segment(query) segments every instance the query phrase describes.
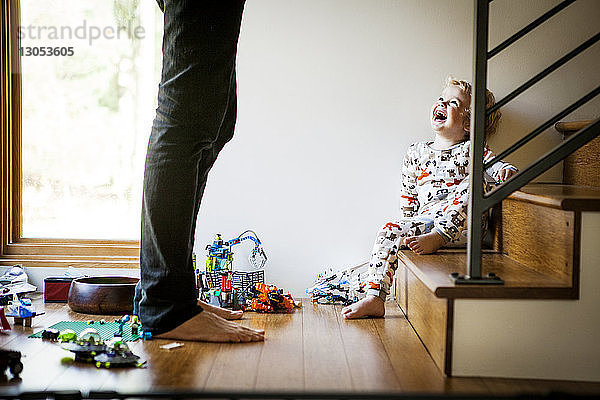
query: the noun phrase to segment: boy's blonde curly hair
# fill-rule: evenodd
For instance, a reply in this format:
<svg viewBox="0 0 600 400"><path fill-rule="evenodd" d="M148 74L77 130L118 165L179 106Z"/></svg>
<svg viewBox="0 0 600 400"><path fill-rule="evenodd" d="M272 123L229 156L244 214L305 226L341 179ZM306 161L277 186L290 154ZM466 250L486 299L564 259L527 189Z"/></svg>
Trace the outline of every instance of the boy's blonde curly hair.
<svg viewBox="0 0 600 400"><path fill-rule="evenodd" d="M493 113L486 117L486 126L485 128L486 140L497 131L498 125L502 114L499 110L493 111ZM472 90L472 86L470 82L463 80L458 80L451 76L448 76L444 88L451 86L459 87L461 90L471 98ZM490 90L486 89L486 103L485 108L488 109L495 104L495 98L493 94ZM470 122L471 114L471 108L470 105L466 110L466 114L465 118Z"/></svg>

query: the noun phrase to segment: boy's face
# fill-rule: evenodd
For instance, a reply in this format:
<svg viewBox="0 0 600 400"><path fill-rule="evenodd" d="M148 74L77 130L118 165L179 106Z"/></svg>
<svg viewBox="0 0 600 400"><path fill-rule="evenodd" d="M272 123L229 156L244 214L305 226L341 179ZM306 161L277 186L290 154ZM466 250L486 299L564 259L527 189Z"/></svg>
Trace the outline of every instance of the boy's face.
<svg viewBox="0 0 600 400"><path fill-rule="evenodd" d="M442 92L440 98L433 104L431 115L431 125L434 131L450 139L462 140L469 129L469 121L466 120L466 111L469 107L470 103L470 96L466 95L460 87L456 86L448 86Z"/></svg>

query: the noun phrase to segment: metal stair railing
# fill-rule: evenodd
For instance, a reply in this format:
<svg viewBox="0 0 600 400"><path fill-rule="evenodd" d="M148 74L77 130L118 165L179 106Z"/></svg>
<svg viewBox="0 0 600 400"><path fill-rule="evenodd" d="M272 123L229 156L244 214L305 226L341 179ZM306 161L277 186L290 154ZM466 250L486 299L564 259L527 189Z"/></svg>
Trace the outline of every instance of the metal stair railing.
<svg viewBox="0 0 600 400"><path fill-rule="evenodd" d="M471 144L470 181L470 191L467 226L469 234L467 246L467 275L455 273L450 275L456 284L503 284L502 279L492 273L482 277L482 242L483 230L481 219L483 213L593 139L600 134L600 117L538 159L505 182L488 193L484 193L484 170L517 150L564 117L599 94L600 90L599 86L519 140L486 164L483 160L485 142L485 117L509 102L567 62L600 40L600 32L596 34L536 75L486 110L487 62L493 57L577 0L565 0L510 37L492 50L488 52L489 12L489 3L493 0L474 0L474 67L470 140Z"/></svg>

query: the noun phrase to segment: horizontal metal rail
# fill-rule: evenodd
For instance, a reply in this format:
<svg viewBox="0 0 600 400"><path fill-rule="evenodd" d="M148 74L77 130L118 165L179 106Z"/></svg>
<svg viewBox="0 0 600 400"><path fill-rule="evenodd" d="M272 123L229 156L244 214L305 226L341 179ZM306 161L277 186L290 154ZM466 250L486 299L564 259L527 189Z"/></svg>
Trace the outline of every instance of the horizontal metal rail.
<svg viewBox="0 0 600 400"><path fill-rule="evenodd" d="M548 75L585 50L600 40L600 33L598 33L589 39L548 67L539 73L498 102L493 106L488 109L486 115L489 115L512 100L516 97Z"/></svg>
<svg viewBox="0 0 600 400"><path fill-rule="evenodd" d="M530 133L509 147L484 165L483 169L485 170L496 163L502 160L536 137L548 128L593 98L599 94L600 94L600 85L598 87L550 119L538 127Z"/></svg>
<svg viewBox="0 0 600 400"><path fill-rule="evenodd" d="M487 53L487 59L490 59L499 53L543 23L562 10L576 1L577 0L566 0L556 6L522 29L503 42L499 45Z"/></svg>
<svg viewBox="0 0 600 400"><path fill-rule="evenodd" d="M569 155L596 137L600 135L600 117L592 123L578 132L524 169L504 183L488 193L484 195L482 200L483 204L482 208L487 209L498 203L515 191L519 189Z"/></svg>

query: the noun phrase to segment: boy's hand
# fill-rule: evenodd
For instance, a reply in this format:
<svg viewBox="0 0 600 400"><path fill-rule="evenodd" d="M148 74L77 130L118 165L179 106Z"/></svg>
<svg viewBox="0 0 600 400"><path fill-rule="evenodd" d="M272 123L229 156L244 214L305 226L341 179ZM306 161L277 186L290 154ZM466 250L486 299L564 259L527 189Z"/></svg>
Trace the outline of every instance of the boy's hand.
<svg viewBox="0 0 600 400"><path fill-rule="evenodd" d="M499 171L499 183L501 183L507 180L511 177L517 173L518 172L512 169L503 169Z"/></svg>

